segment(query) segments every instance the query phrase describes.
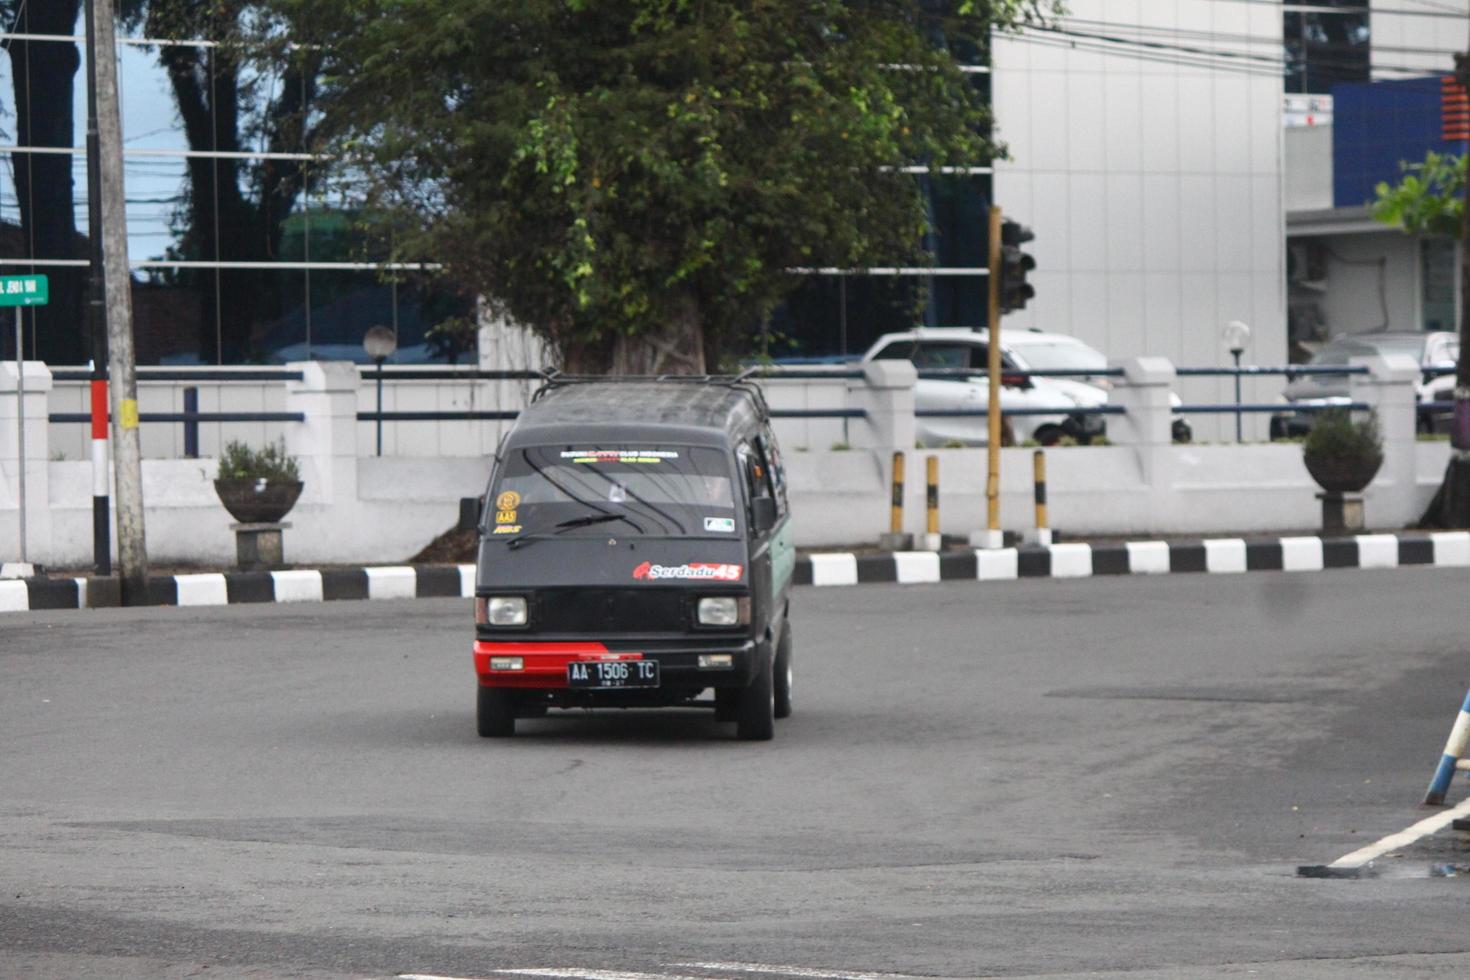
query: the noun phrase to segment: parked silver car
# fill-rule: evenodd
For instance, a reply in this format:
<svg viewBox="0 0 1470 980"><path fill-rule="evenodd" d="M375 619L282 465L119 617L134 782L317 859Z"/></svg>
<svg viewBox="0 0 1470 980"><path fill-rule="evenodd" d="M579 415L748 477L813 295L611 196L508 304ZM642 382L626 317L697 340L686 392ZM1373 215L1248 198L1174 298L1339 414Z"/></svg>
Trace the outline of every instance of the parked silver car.
<svg viewBox="0 0 1470 980"><path fill-rule="evenodd" d="M1398 354L1409 355L1423 367L1454 369L1459 356L1459 338L1454 332L1412 332L1404 331L1345 335L1334 338L1319 349L1308 362L1309 367L1346 367L1354 358ZM1311 406L1315 408L1350 404L1350 377L1342 374L1310 375L1295 377L1284 389L1283 396L1292 406ZM1303 411L1284 411L1272 417L1269 431L1273 439L1300 437L1310 430L1316 412L1310 409ZM1437 401L1449 401L1453 398L1454 376L1449 374L1419 381L1418 399L1422 406ZM1425 432L1441 431L1447 427L1450 412L1421 408L1418 417L1418 428Z"/></svg>

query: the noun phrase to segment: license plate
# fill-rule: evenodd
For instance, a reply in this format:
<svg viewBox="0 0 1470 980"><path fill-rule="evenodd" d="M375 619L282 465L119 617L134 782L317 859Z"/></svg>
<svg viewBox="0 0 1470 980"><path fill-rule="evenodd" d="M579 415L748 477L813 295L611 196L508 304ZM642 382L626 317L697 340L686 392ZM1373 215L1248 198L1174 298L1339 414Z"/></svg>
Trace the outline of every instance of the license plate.
<svg viewBox="0 0 1470 980"><path fill-rule="evenodd" d="M576 688L636 688L657 687L659 683L659 664L655 661L605 661L589 662L575 661L568 664L568 686Z"/></svg>

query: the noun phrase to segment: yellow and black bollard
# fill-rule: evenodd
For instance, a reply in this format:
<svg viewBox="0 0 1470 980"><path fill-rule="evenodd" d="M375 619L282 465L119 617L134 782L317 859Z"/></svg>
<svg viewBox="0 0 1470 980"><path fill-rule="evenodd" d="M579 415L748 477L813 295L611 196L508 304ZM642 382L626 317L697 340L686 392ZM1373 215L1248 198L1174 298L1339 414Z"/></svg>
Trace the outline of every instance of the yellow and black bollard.
<svg viewBox="0 0 1470 980"><path fill-rule="evenodd" d="M912 546L912 536L904 532L903 527L904 496L905 490L905 459L903 451L895 451L892 460L892 482L890 531L880 537L880 547L886 550L897 551L908 551Z"/></svg>
<svg viewBox="0 0 1470 980"><path fill-rule="evenodd" d="M939 517L939 461L937 456L932 455L927 458L926 475L926 532L924 544L925 550L938 552L942 549L942 540Z"/></svg>
<svg viewBox="0 0 1470 980"><path fill-rule="evenodd" d="M890 532L895 535L902 534L905 472L905 458L902 452L893 453L892 472L891 523Z"/></svg>
<svg viewBox="0 0 1470 980"><path fill-rule="evenodd" d="M1043 451L1038 449L1034 454L1034 494L1037 543L1046 547L1052 543L1052 531L1048 525L1045 456Z"/></svg>

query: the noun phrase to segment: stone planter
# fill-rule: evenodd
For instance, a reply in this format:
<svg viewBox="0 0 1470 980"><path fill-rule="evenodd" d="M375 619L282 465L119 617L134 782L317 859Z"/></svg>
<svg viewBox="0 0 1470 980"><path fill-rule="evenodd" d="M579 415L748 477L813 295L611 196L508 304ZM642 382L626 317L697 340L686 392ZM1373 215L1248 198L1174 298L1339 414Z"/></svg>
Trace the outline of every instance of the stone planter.
<svg viewBox="0 0 1470 980"><path fill-rule="evenodd" d="M1316 457L1304 454L1304 462L1311 476L1328 493L1358 493L1369 485L1382 464L1382 456L1368 458Z"/></svg>
<svg viewBox="0 0 1470 980"><path fill-rule="evenodd" d="M241 524L273 524L279 522L293 508L305 485L301 482L281 482L247 478L215 479L214 484L218 497L228 512Z"/></svg>

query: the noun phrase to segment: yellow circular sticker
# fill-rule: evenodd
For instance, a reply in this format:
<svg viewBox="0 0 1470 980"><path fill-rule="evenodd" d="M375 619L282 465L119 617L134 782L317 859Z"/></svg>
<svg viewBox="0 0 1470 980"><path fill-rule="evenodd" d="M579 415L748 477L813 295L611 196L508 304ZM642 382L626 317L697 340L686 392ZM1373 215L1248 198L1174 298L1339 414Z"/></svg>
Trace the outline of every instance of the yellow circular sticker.
<svg viewBox="0 0 1470 980"><path fill-rule="evenodd" d="M496 509L500 511L514 511L522 500L521 495L513 491L507 491L500 494L496 499Z"/></svg>

